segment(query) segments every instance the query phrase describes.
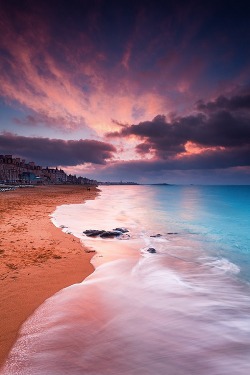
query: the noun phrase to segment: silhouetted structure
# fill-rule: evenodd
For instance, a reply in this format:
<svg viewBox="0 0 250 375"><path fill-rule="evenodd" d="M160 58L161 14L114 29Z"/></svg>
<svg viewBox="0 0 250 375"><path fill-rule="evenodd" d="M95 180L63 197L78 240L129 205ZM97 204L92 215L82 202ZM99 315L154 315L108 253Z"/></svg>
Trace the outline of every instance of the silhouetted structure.
<svg viewBox="0 0 250 375"><path fill-rule="evenodd" d="M54 168L48 168L50 167L43 168L37 165L33 161L26 163L25 159L17 158L13 158L12 155L0 155L0 183L7 184L63 184L73 184L94 185L98 184L96 180L92 180L84 177L78 177L75 175L67 175L62 169Z"/></svg>

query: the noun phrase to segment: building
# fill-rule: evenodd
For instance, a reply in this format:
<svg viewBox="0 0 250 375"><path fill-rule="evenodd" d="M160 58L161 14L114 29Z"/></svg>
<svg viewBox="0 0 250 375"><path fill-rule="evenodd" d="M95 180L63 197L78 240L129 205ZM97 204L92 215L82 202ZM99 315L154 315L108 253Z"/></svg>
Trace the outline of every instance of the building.
<svg viewBox="0 0 250 375"><path fill-rule="evenodd" d="M46 181L47 183L58 184L62 184L67 182L67 176L65 172L61 169L55 168L50 168L46 167L48 168L42 169L42 174L45 182Z"/></svg>
<svg viewBox="0 0 250 375"><path fill-rule="evenodd" d="M13 158L12 155L0 155L0 183L9 184L23 184L21 183L30 184L40 183L47 184L78 184L97 185L97 181L88 179L84 177L78 177L75 175L67 175L62 169L54 168L48 168L50 167L43 168L37 165L33 161L26 163L25 159L17 158Z"/></svg>

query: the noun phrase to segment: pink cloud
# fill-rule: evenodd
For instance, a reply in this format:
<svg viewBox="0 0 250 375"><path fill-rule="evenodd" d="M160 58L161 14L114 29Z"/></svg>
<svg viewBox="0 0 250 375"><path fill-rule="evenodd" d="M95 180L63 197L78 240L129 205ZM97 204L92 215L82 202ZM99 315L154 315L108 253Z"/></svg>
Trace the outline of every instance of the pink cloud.
<svg viewBox="0 0 250 375"><path fill-rule="evenodd" d="M90 127L100 136L107 132L119 129L119 122L132 124L148 120L159 114L167 114L173 111L186 112L196 100L200 99L196 86L207 67L208 61L201 55L204 51L207 55L211 46L205 43L201 46L202 50L197 53L190 53L190 45L200 26L201 19L195 20L179 40L175 34L178 25L187 23L193 8L189 6L184 10L174 5L175 14L174 25L167 19L162 20L157 31L152 33L149 27L150 16L142 7L135 18L133 26L126 37L114 60L109 54L109 49L96 44L95 35L100 36L98 26L98 12L89 12L87 29L74 31L74 38L52 38L53 23L46 15L46 11L40 14L40 8L30 16L23 13L15 14L14 23L8 16L2 15L0 39L4 52L0 65L2 71L0 93L4 98L27 108L30 112L25 120L16 119L20 126L26 124L36 126L40 123L70 131ZM202 89L203 94L212 93L207 84ZM16 24L22 32L17 32ZM118 123L111 120L115 119Z"/></svg>
<svg viewBox="0 0 250 375"><path fill-rule="evenodd" d="M69 131L89 125L100 134L115 127L112 118L127 122L132 122L134 107L142 108L140 119L150 117L166 108L164 102L158 93L142 92L138 94L136 84L123 76L118 82L109 72L105 73L102 67L102 63L106 56L96 51L86 35L80 34L80 41L85 42L79 46L60 46L68 64L62 64L55 54L49 53L52 42L43 23L38 34L24 31L22 36L18 38L10 22L5 20L6 37L1 40L8 56L1 64L4 71L4 64L8 64L8 68L2 78L0 92L3 97L18 103L38 114L32 124L36 126L37 118L46 125L60 127ZM115 68L113 73L118 74ZM30 126L33 121L28 121Z"/></svg>
<svg viewBox="0 0 250 375"><path fill-rule="evenodd" d="M108 57L93 44L88 35L82 32L77 34L77 40L70 43L55 42L51 36L50 25L35 14L25 18L23 14L17 17L23 32L18 36L15 28L9 18L4 18L3 26L5 33L0 36L2 45L7 53L0 65L3 71L0 94L10 101L14 101L36 113L36 120L32 122L26 118L28 125L36 126L39 119L45 125L58 127L69 131L90 126L100 135L107 131L114 130L115 124L112 119L124 122L142 121L153 117L159 113L166 113L171 109L167 98L162 95L154 86L150 90L141 82L140 75L126 74L121 66L128 70L132 56L133 37L128 43L120 64L114 65L112 69L102 67ZM96 28L96 18L92 13L93 27ZM139 28L135 28L136 41L139 37ZM64 61L60 61L58 54L62 54ZM140 61L144 55L138 55ZM25 123L20 119L19 124ZM34 28L29 27L31 22Z"/></svg>

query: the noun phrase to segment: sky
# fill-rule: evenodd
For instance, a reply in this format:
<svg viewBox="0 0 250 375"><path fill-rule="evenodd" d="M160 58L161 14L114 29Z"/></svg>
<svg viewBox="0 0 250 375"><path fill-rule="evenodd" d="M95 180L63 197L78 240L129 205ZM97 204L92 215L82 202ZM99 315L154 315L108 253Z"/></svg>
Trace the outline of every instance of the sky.
<svg viewBox="0 0 250 375"><path fill-rule="evenodd" d="M250 1L218 1L104 0L0 0L0 154L9 154L34 162L38 165L63 168L67 172L103 181L133 181L141 183L206 184L250 184Z"/></svg>

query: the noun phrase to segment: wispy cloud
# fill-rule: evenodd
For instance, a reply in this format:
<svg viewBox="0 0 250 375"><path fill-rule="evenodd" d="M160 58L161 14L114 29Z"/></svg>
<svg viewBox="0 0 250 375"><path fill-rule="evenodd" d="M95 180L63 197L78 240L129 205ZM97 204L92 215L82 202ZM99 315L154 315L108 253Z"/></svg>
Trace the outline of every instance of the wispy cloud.
<svg viewBox="0 0 250 375"><path fill-rule="evenodd" d="M149 173L174 169L203 168L208 169L217 164L224 168L246 166L250 142L249 125L249 90L239 89L247 83L249 75L249 56L246 52L250 41L249 17L245 5L227 4L227 23L224 18L225 13L224 2L205 5L193 0L183 7L177 2L158 1L156 6L154 2L136 1L127 6L126 2L86 1L63 2L63 7L59 0L39 2L28 1L12 2L1 0L0 28L1 76L0 95L4 102L23 110L23 117L14 117L14 131L37 134L42 129L44 135L48 128L55 128L57 134L67 131L67 137L75 138L79 133L82 138L92 137L106 142L93 143L89 140L69 141L30 138L24 139L4 134L9 150L2 144L7 153L12 152L11 147L21 152L16 139L33 159L44 160L41 153L28 153L28 141L33 146L43 144L53 163L58 164L79 165L83 163L111 163L98 168L105 170L142 170ZM58 158L44 143L55 147L58 152ZM76 157L73 147L80 153L81 157ZM1 129L8 129L8 125L1 123ZM69 151L63 156L62 147ZM236 9L240 18L234 17Z"/></svg>
<svg viewBox="0 0 250 375"><path fill-rule="evenodd" d="M53 126L72 131L87 126L91 127L101 135L106 131L114 129L116 124L110 119L125 122L144 121L161 113L186 110L193 101L200 97L201 83L203 93L209 92L207 83L202 82L202 74L207 71L208 63L206 56L210 55L210 65L215 57L212 51L213 45L207 37L201 44L199 37L203 14L190 25L189 20L192 7L185 8L185 12L177 6L171 5L169 15L163 13L159 19L160 10L150 5L133 5L134 14L125 9L129 24L125 24L121 11L115 20L117 37L107 32L107 25L100 12L101 4L86 5L87 9L80 19L76 9L69 8L69 12L73 14L72 19L61 15L53 5L49 7L28 2L26 8L3 7L0 26L0 39L2 56L0 64L1 74L0 94L4 98L24 106L33 113L37 113L37 117L51 119L42 123L47 126ZM185 26L185 32L180 32Z"/></svg>
<svg viewBox="0 0 250 375"><path fill-rule="evenodd" d="M24 106L37 114L35 121L31 120L32 114L27 119L27 124L35 126L39 117L43 124L73 130L90 126L97 132L102 133L107 127L111 129L113 125L111 119L113 118L123 121L132 121L135 107L143 108L139 117L151 116L163 108L163 99L156 93L142 92L138 94L134 83L125 75L120 76L119 65L111 62L88 35L82 31L75 35L75 39L64 44L60 37L54 39L50 17L41 19L41 15L34 12L30 15L25 13L15 14L15 24L9 14L3 15L1 21L1 34L0 38L3 54L0 64L0 68L3 73L1 79L0 93L2 97ZM15 26L18 21L20 31L18 32ZM18 124L24 124L24 120L20 120ZM35 26L32 30L30 23Z"/></svg>

